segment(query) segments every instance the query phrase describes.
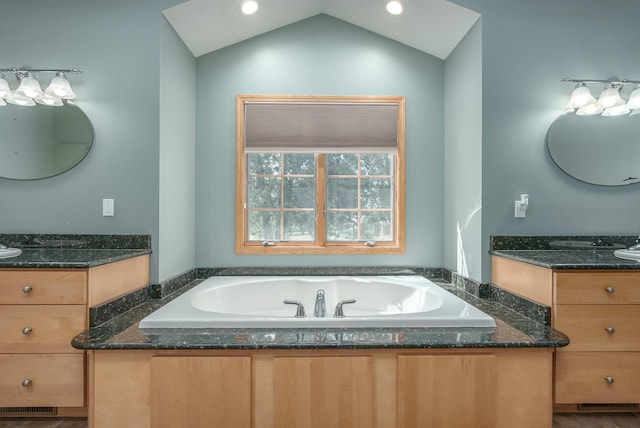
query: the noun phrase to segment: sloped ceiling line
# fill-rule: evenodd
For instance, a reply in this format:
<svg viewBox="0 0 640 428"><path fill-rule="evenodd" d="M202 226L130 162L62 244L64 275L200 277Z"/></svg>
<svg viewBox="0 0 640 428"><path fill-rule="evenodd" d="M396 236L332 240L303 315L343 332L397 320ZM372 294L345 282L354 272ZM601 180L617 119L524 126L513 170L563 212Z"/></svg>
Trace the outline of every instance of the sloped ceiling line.
<svg viewBox="0 0 640 428"><path fill-rule="evenodd" d="M195 57L203 55L261 34L319 14L326 14L363 28L417 49L441 59L445 59L473 25L480 15L475 12L445 0L403 0L407 9L402 15L393 16L386 13L383 0L261 0L261 7L255 15L243 16L239 11L240 0L190 0L162 11L164 15Z"/></svg>

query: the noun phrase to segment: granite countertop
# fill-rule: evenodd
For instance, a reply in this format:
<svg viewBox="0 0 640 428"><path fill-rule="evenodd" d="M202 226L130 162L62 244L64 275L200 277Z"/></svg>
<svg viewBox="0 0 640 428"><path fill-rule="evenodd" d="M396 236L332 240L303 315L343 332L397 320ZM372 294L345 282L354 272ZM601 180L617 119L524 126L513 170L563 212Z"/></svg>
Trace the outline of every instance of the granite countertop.
<svg viewBox="0 0 640 428"><path fill-rule="evenodd" d="M616 257L611 249L581 249L577 250L537 249L535 250L491 250L490 254L547 268L559 270L596 269L619 270L640 270L640 262L632 260L623 259Z"/></svg>
<svg viewBox="0 0 640 428"><path fill-rule="evenodd" d="M15 257L0 259L0 268L89 268L152 253L150 249L77 249L55 248L24 248L19 256Z"/></svg>
<svg viewBox="0 0 640 428"><path fill-rule="evenodd" d="M140 320L180 294L202 281L197 280L175 293L163 299L153 299L98 326L92 328L76 336L71 343L75 348L91 350L112 349L290 349L435 348L529 348L565 346L570 342L565 335L488 299L481 299L445 281L429 278L495 318L497 327L488 329L464 328L365 328L331 329L172 329L139 330L138 325Z"/></svg>
<svg viewBox="0 0 640 428"><path fill-rule="evenodd" d="M98 235L76 234L0 234L0 244L19 249L23 252L18 257L0 258L0 268L89 268L151 253L151 235Z"/></svg>

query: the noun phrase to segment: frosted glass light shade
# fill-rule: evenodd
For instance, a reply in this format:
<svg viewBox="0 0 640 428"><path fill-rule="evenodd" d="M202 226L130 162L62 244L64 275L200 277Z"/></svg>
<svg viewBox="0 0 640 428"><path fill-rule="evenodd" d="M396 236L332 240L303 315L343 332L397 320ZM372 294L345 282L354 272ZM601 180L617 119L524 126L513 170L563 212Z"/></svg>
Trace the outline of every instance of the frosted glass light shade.
<svg viewBox="0 0 640 428"><path fill-rule="evenodd" d="M42 90L38 81L34 78L33 73L27 72L24 77L23 77L19 86L15 91L15 95L21 96L29 98L34 98L42 94Z"/></svg>
<svg viewBox="0 0 640 428"><path fill-rule="evenodd" d="M49 106L62 106L63 104L61 98L44 93L44 94L35 98L34 101L39 104Z"/></svg>
<svg viewBox="0 0 640 428"><path fill-rule="evenodd" d="M61 99L74 99L76 96L70 85L69 81L65 78L64 73L58 72L49 85L45 90L45 94Z"/></svg>
<svg viewBox="0 0 640 428"><path fill-rule="evenodd" d="M625 103L617 106L605 109L602 113L603 116L618 116L628 114L630 111L629 107L628 109Z"/></svg>
<svg viewBox="0 0 640 428"><path fill-rule="evenodd" d="M5 98L7 98L11 93L10 87L9 87L8 83L4 77L4 75L0 75L0 99Z"/></svg>
<svg viewBox="0 0 640 428"><path fill-rule="evenodd" d="M620 95L619 88L611 85L607 85L600 95L598 102L603 108L608 109L606 108L616 107L625 103Z"/></svg>
<svg viewBox="0 0 640 428"><path fill-rule="evenodd" d="M596 101L592 95L589 89L585 83L580 83L576 85L576 86L571 95L567 108L573 109L580 108L588 104L595 103Z"/></svg>
<svg viewBox="0 0 640 428"><path fill-rule="evenodd" d="M22 96L17 94L13 94L13 95L7 98L6 97L6 102L12 104L20 106L35 106L35 103L33 99L29 97Z"/></svg>
<svg viewBox="0 0 640 428"><path fill-rule="evenodd" d="M631 110L640 109L640 85L636 85L630 95L630 97L627 103L627 108Z"/></svg>
<svg viewBox="0 0 640 428"><path fill-rule="evenodd" d="M597 103L592 103L586 105L582 107L577 110L576 115L586 116L599 114L603 112L603 107Z"/></svg>

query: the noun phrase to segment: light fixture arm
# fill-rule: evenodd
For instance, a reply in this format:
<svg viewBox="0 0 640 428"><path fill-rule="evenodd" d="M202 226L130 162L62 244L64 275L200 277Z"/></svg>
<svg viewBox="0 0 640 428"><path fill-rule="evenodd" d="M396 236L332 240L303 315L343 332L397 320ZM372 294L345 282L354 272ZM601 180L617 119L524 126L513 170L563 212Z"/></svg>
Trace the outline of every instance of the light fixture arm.
<svg viewBox="0 0 640 428"><path fill-rule="evenodd" d="M10 68L0 68L0 73L13 73L19 81L28 73L44 72L49 73L73 73L75 74L82 73L82 70L77 68L67 69L31 69L23 67L20 68L14 67Z"/></svg>
<svg viewBox="0 0 640 428"><path fill-rule="evenodd" d="M634 84L640 84L640 81L635 80L619 79L614 78L605 80L601 79L581 79L565 78L561 78L560 81L564 83L564 82L573 83L597 83L618 85L623 86L621 85Z"/></svg>

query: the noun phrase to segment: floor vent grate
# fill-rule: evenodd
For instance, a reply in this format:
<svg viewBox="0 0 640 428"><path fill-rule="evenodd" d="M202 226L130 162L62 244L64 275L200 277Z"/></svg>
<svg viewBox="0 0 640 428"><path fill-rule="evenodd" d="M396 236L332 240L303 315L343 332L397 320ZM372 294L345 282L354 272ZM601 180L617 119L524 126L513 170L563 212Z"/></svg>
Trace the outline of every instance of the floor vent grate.
<svg viewBox="0 0 640 428"><path fill-rule="evenodd" d="M636 411L640 410L640 403L579 403L578 406L578 411Z"/></svg>
<svg viewBox="0 0 640 428"><path fill-rule="evenodd" d="M26 417L49 416L57 416L57 407L0 407L0 417Z"/></svg>

